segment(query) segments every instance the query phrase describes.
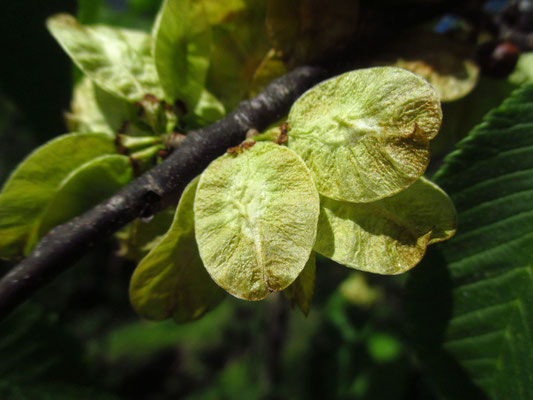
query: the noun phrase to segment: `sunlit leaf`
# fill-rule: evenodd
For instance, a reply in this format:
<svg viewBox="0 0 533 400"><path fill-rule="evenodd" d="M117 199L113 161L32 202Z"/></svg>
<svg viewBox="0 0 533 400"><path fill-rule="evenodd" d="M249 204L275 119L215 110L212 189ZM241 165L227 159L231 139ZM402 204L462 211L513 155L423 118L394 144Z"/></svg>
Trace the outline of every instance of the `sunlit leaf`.
<svg viewBox="0 0 533 400"><path fill-rule="evenodd" d="M306 316L309 313L315 285L316 263L316 257L313 251L303 270L295 281L283 291L284 295L286 296L293 306L297 305Z"/></svg>
<svg viewBox="0 0 533 400"><path fill-rule="evenodd" d="M80 132L100 132L112 135L118 131L122 123L116 120L108 122L104 113L105 109L99 106L97 99L97 91L104 93L104 91L100 89L88 78L84 77L75 87L73 93L73 97L71 105L71 112L66 115L70 130ZM118 110L114 110L119 112L111 113L110 117L121 119L120 116L126 114ZM106 93L106 96L113 97ZM120 104L120 99L116 103Z"/></svg>
<svg viewBox="0 0 533 400"><path fill-rule="evenodd" d="M25 248L29 245L30 236L39 223L47 206L70 173L92 159L107 154L112 154L116 152L112 137L106 134L97 134L93 133L79 134L62 135L42 146L29 155L15 170L5 184L0 195L0 257L10 258L22 255Z"/></svg>
<svg viewBox="0 0 533 400"><path fill-rule="evenodd" d="M415 266L422 258L429 244L449 239L454 233L456 225L455 209L449 197L439 188L428 180L422 178L409 188L394 196L370 203L358 203L342 202L323 197L321 199L321 211L315 250L319 253L351 268L381 274L399 274Z"/></svg>
<svg viewBox="0 0 533 400"><path fill-rule="evenodd" d="M304 0L268 0L268 8L266 22L271 43L275 50L279 51L286 62L292 66L320 57L326 52L331 52L337 44L354 35L358 27L359 8L357 0L332 0L326 1Z"/></svg>
<svg viewBox="0 0 533 400"><path fill-rule="evenodd" d="M73 171L62 181L53 198L49 202L38 229L38 237L42 237L53 227L83 213L90 208L114 194L134 178L134 174L128 156L114 154L102 156L89 161Z"/></svg>
<svg viewBox="0 0 533 400"><path fill-rule="evenodd" d="M440 104L437 94L425 80L406 70L394 67L378 67L349 72L321 83L308 91L297 100L290 110L288 121L290 127L288 146L299 154L309 167L320 194L338 200L357 202L369 202L395 194L412 184L423 174L429 160L429 141L437 134L442 118Z"/></svg>
<svg viewBox="0 0 533 400"><path fill-rule="evenodd" d="M194 221L193 206L197 184L199 179L197 178L187 186L180 200L172 226L163 238L140 263L133 274L130 284L130 299L135 310L146 319L160 320L172 317L178 322L184 322L197 319L220 303L225 293L214 283L205 269L199 254L194 233Z"/></svg>
<svg viewBox="0 0 533 400"><path fill-rule="evenodd" d="M195 0L198 1L202 1L205 7L206 14L208 19L209 23L213 25L224 23L227 19L231 19L233 15L242 11L246 9L247 5L251 0L227 0L223 1L217 0Z"/></svg>
<svg viewBox="0 0 533 400"><path fill-rule="evenodd" d="M78 132L98 132L111 134L115 134L122 130L131 135L145 135L150 133L146 130L141 129L132 122L136 117L136 110L133 105L122 99L116 97L106 92L100 88L92 81L88 77L84 77L76 86L74 90L71 106L71 112L67 114L67 120L71 131Z"/></svg>
<svg viewBox="0 0 533 400"><path fill-rule="evenodd" d="M186 124L189 129L192 129L210 124L220 119L225 115L226 111L222 103L212 94L205 89L201 94L201 95L194 109L192 114L185 115L182 119Z"/></svg>
<svg viewBox="0 0 533 400"><path fill-rule="evenodd" d="M153 59L151 53L151 36L144 32L110 27L101 25L87 26L80 25L72 16L65 14L59 14L50 18L47 22L48 29L76 64L85 74L102 88L110 93L131 101L139 100L146 94L151 94L163 99L164 94L161 88Z"/></svg>
<svg viewBox="0 0 533 400"><path fill-rule="evenodd" d="M185 102L191 109L195 106L203 91L208 68L211 45L211 33L202 1L188 0L165 0L154 26L154 55L156 68L167 99L172 103L178 100Z"/></svg>
<svg viewBox="0 0 533 400"><path fill-rule="evenodd" d="M426 79L434 88L443 102L456 100L470 93L475 87L479 74L479 68L475 63L473 59L474 50L472 46L462 41L449 39L443 35L425 31L415 31L409 35L403 36L398 43L390 48L383 57L388 60L391 65L407 69Z"/></svg>
<svg viewBox="0 0 533 400"><path fill-rule="evenodd" d="M259 142L252 147L224 155L211 163L202 175L198 186L195 207L196 236L201 256L208 271L216 282L234 296L249 300L261 300L271 292L283 290L295 280L303 269L310 255L316 236L316 227L319 211L319 199L308 169L300 158L292 150L267 142Z"/></svg>
<svg viewBox="0 0 533 400"><path fill-rule="evenodd" d="M145 95L142 100L134 103L137 110L137 115L133 119L134 123L144 128L144 130L149 130L157 135L172 132L178 120L175 109L163 100L151 95Z"/></svg>

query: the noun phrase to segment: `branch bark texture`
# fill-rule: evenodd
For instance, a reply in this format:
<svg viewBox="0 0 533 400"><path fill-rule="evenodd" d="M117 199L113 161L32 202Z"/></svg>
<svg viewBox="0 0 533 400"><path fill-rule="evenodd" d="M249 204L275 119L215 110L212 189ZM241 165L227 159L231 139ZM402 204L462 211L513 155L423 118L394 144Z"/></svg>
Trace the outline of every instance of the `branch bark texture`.
<svg viewBox="0 0 533 400"><path fill-rule="evenodd" d="M253 128L260 131L286 115L293 102L309 88L323 79L358 65L370 65L377 49L391 40L390 34L399 32L450 11L462 3L458 0L413 0L413 7L396 6L394 2L374 5L369 3L362 7L360 20L364 22L356 38L345 46L332 49L332 55L326 55L316 64L329 66L302 66L272 82L255 98L242 102L237 109L219 121L203 129L189 132L181 145L163 162L134 181L112 197L80 216L51 230L36 246L32 253L0 280L0 320L51 280L68 268L90 248L136 218L149 216L177 201L185 186L196 176L202 172L209 163L230 148L243 141L248 130Z"/></svg>
<svg viewBox="0 0 533 400"><path fill-rule="evenodd" d="M261 93L251 100L243 101L238 108L224 118L203 129L189 132L181 145L163 162L135 180L112 197L77 218L56 227L40 240L31 254L3 277L0 281L0 321L15 308L30 297L39 289L67 269L90 248L136 218L150 216L177 200L187 184L205 169L210 162L222 154L230 147L237 145L245 139L246 132L250 129L263 130L269 125L282 118L288 111L293 102L306 90L326 77L326 69L321 67L302 66L269 84Z"/></svg>

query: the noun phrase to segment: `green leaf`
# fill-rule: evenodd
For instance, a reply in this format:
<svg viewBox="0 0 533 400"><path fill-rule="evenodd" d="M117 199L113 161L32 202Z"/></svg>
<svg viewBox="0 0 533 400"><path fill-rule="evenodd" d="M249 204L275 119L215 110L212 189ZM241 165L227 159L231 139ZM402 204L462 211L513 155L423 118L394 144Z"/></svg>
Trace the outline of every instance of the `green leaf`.
<svg viewBox="0 0 533 400"><path fill-rule="evenodd" d="M167 100L173 103L177 100L183 100L191 109L195 106L199 99L204 88L209 62L211 42L211 34L202 1L192 0L165 0L163 4L159 15L154 26L154 53L155 63L161 84L165 92Z"/></svg>
<svg viewBox="0 0 533 400"><path fill-rule="evenodd" d="M429 244L446 240L454 234L456 225L455 209L449 197L439 188L428 180L421 178L412 186L396 195L370 203L358 203L342 202L324 197L321 198L321 213L319 218L317 240L314 249L319 253L351 268L381 274L397 274L405 272L420 262Z"/></svg>
<svg viewBox="0 0 533 400"><path fill-rule="evenodd" d="M130 101L140 100L145 94L151 94L163 99L164 94L161 88L153 59L151 53L151 36L144 32L110 27L101 25L87 26L80 25L72 16L65 14L59 14L48 19L47 26L52 34L78 67L92 80L105 90L112 94Z"/></svg>
<svg viewBox="0 0 533 400"><path fill-rule="evenodd" d="M118 133L133 136L151 136L171 132L176 123L176 115L167 105L152 96L144 96L142 100L132 103L110 94L102 89L85 75L74 89L70 112L66 114L69 130L76 132L100 132L114 135Z"/></svg>
<svg viewBox="0 0 533 400"><path fill-rule="evenodd" d="M201 176L194 205L195 211L196 237L201 256L208 271L216 282L234 296L249 300L261 300L271 292L283 290L297 278L309 258L316 235L316 227L319 211L319 198L309 171L299 156L290 150L272 143L260 142L248 149L234 150L234 154L226 154L211 163ZM247 142L251 145L256 142Z"/></svg>
<svg viewBox="0 0 533 400"><path fill-rule="evenodd" d="M192 115L186 115L181 119L186 123L188 128L191 129L208 125L215 122L223 117L226 112L222 103L212 94L205 90L202 92L193 112Z"/></svg>
<svg viewBox="0 0 533 400"><path fill-rule="evenodd" d="M370 202L398 193L416 181L424 172L429 159L429 141L437 134L442 117L438 96L426 81L412 73L396 67L378 67L349 72L321 83L308 91L297 100L290 110L288 121L290 128L288 146L299 154L310 168L319 193L336 200L356 202Z"/></svg>
<svg viewBox="0 0 533 400"><path fill-rule="evenodd" d="M132 180L134 179L134 172L128 157L121 155L105 155L89 161L73 171L63 180L57 189L54 196L49 202L38 229L38 237L42 237L53 227L81 214L100 202L111 196Z"/></svg>
<svg viewBox="0 0 533 400"><path fill-rule="evenodd" d="M116 255L138 262L139 262L159 243L171 226L175 213L175 205L170 207L156 214L151 220L147 222L137 219L120 231L115 235L118 239L120 243L120 248Z"/></svg>
<svg viewBox="0 0 533 400"><path fill-rule="evenodd" d="M225 20L230 19L236 14L246 9L249 0L227 0L223 2L216 0L201 0L204 4L206 13L209 23L213 25L223 23Z"/></svg>
<svg viewBox="0 0 533 400"><path fill-rule="evenodd" d="M197 178L187 186L180 200L172 226L163 238L140 263L133 274L130 284L130 297L133 307L139 314L148 319L159 320L171 317L178 322L184 322L196 319L200 317L220 303L225 293L214 283L205 269L199 254L194 234L194 223L193 204L199 179Z"/></svg>
<svg viewBox="0 0 533 400"><path fill-rule="evenodd" d="M79 134L75 133L61 136L40 147L27 157L15 170L5 184L0 195L0 257L9 258L20 256L31 247L34 233L40 222L46 207L53 198L64 180L70 173L90 160L103 155L116 153L113 138L105 134L89 133Z"/></svg>
<svg viewBox="0 0 533 400"><path fill-rule="evenodd" d="M501 104L519 85L511 84L510 79L504 80L481 76L474 90L467 96L456 101L443 103L443 123L436 139L431 142L431 153L432 157L442 157L450 152L455 146L457 142L467 136L474 127L479 124L482 119L488 112Z"/></svg>
<svg viewBox="0 0 533 400"><path fill-rule="evenodd" d="M78 0L78 10L77 15L79 20L83 23L91 23L98 20L99 16L102 6L103 0Z"/></svg>
<svg viewBox="0 0 533 400"><path fill-rule="evenodd" d="M92 81L87 77L85 77L74 87L73 98L71 105L71 112L66 115L70 130L76 132L99 132L113 135L120 131L125 127L128 134L133 135L145 135L149 134L148 130L141 130L135 125L128 123L137 118L135 114L138 111L129 103L108 93L100 88Z"/></svg>
<svg viewBox="0 0 533 400"><path fill-rule="evenodd" d="M158 98L151 95L145 95L142 100L134 103L137 110L137 117L133 120L139 125L144 126L145 129L152 131L155 135L159 135L172 132L177 122L177 115L173 108L167 104L164 100L160 101Z"/></svg>
<svg viewBox="0 0 533 400"><path fill-rule="evenodd" d="M519 85L533 82L533 52L523 52L519 58L515 69L508 79L512 84Z"/></svg>
<svg viewBox="0 0 533 400"><path fill-rule="evenodd" d="M220 99L226 109L230 110L234 108L245 98L249 96L254 73L270 48L265 25L266 7L266 1L244 1L245 5L241 7L238 1L224 2L228 7L223 15L217 16L213 14L213 7L209 4L219 0L207 0L208 17L214 22L219 21L212 27L213 37L213 44L210 68L208 72L207 89Z"/></svg>
<svg viewBox="0 0 533 400"><path fill-rule="evenodd" d="M457 150L450 154L434 178L451 196L458 210L459 230L454 239L441 246L434 262L410 276L407 301L413 339L418 343L417 331L431 325L431 316L419 311L423 304L430 304L435 311L441 310L442 326L432 342L420 341L418 346L422 358L432 365L442 365L446 357L455 360L475 383L492 399L529 399L533 397L533 194L533 85L529 84L515 92L499 107L488 114L483 123L477 126L468 137L459 143ZM440 373L436 378L445 392L457 380ZM435 290L441 295L435 297Z"/></svg>
<svg viewBox="0 0 533 400"><path fill-rule="evenodd" d="M250 93L251 96L255 96L267 85L273 80L287 73L288 69L283 61L279 52L277 52L272 48L266 55L254 73L253 80L251 84Z"/></svg>
<svg viewBox="0 0 533 400"><path fill-rule="evenodd" d="M303 313L307 316L310 310L315 285L316 265L316 257L313 251L303 270L295 281L283 291L284 294L291 303L293 307L298 306Z"/></svg>

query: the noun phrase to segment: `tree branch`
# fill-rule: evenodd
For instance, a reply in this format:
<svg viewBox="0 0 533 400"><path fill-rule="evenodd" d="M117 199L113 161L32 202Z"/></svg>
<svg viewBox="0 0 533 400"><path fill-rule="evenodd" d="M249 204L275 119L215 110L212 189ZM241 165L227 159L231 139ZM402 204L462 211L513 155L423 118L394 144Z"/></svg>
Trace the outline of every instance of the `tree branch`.
<svg viewBox="0 0 533 400"><path fill-rule="evenodd" d="M236 145L243 141L248 130L254 128L260 131L286 115L293 102L306 90L326 77L326 68L303 66L270 83L256 98L242 102L235 111L208 127L188 133L182 144L164 161L128 185L112 197L77 218L56 227L40 240L31 254L3 277L0 281L0 320L80 258L87 250L136 218L150 216L178 199L180 194L188 183L205 169L210 162L225 152L228 148Z"/></svg>
<svg viewBox="0 0 533 400"><path fill-rule="evenodd" d="M243 141L248 130L254 128L260 131L284 116L294 101L309 88L323 79L354 66L354 56L360 65L370 65L364 61L373 58L379 48L390 41L391 32L395 34L448 12L463 2L456 0L437 0L430 2L423 0L412 0L414 7L406 7L402 4L397 5L393 2L384 7L379 2L375 5L365 3L361 8L360 22L361 27L353 41L332 50L332 54L326 55L315 65L329 65L329 67L309 66L300 67L271 83L255 98L242 102L237 109L221 120L203 129L188 133L186 139L166 160L131 183L115 195L79 217L56 227L43 237L29 256L4 276L0 281L0 320L77 260L90 248L136 218L149 216L177 201L185 186L211 162L229 148Z"/></svg>

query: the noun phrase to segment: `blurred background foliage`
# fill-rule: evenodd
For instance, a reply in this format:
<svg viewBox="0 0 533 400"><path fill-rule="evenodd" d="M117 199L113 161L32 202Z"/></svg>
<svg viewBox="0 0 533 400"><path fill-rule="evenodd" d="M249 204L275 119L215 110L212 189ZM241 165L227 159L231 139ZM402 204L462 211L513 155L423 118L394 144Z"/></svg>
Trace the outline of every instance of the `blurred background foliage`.
<svg viewBox="0 0 533 400"><path fill-rule="evenodd" d="M246 399L280 398L285 399L437 399L431 383L424 379L424 367L415 358L404 332L402 294L406 277L383 277L353 272L322 257L318 258L316 287L310 314L306 318L280 295L272 295L264 302L250 303L228 297L221 306L199 321L182 325L170 321L155 323L140 320L131 309L128 299L128 283L135 264L115 257L116 243L110 242L93 252L0 324L0 398L5 399ZM102 23L149 30L161 0L28 0L4 2L0 20L0 46L5 56L0 68L0 184L21 159L35 147L66 131L63 113L68 110L72 86L79 75L65 55L45 29L44 20L58 11L76 14L82 23ZM445 123L436 154L444 154L459 137L464 136L485 112L501 102L516 85L484 77L477 88L465 98L444 106ZM0 274L12 264L0 263Z"/></svg>

